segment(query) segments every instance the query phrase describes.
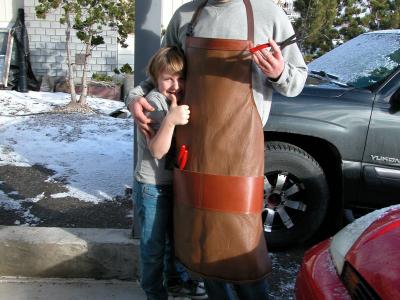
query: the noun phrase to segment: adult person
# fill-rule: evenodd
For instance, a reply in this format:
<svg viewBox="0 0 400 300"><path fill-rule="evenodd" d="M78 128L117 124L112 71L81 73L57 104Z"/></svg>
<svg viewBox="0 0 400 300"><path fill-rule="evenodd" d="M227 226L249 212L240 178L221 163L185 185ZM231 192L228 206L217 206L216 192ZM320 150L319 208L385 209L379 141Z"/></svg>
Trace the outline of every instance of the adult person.
<svg viewBox="0 0 400 300"><path fill-rule="evenodd" d="M189 150L189 158L184 171L174 173L175 211L175 235L178 256L187 267L209 279L205 279L206 288L210 299L230 299L232 294L226 281L234 282L233 286L240 299L268 299L265 277L270 271L270 263L263 260L266 249L260 224L263 183L263 126L267 121L270 110L273 90L287 96L297 96L303 88L307 74L307 69L296 43L281 50L275 41L284 41L293 35L294 31L285 13L270 0L211 0L189 2L177 10L168 26L164 40L165 45L176 45L184 50L188 64L185 98L183 102L191 107L191 120L185 128L177 130L177 146L186 145ZM142 97L153 87L146 80L129 93L126 103L143 133L151 136L150 119L143 114L143 110L153 110ZM249 47L267 42L272 46L250 54ZM190 200L202 195L201 204L206 207L189 206ZM213 193L207 193L212 186ZM183 218L178 215L192 216Z"/></svg>

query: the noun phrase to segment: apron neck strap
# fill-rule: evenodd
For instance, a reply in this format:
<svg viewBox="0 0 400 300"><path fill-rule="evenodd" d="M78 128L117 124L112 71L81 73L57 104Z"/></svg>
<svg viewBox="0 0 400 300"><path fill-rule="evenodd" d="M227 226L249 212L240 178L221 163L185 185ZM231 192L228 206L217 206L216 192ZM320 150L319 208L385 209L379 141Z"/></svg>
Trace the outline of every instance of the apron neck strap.
<svg viewBox="0 0 400 300"><path fill-rule="evenodd" d="M254 44L254 20L252 7L250 1L251 0L243 0L246 9L247 23L247 30L248 28L247 38L248 40L253 42ZM186 35L190 37L192 37L194 33L194 28L197 23L198 19L203 8L204 8L208 1L206 0L199 5L194 13L190 22L188 25Z"/></svg>

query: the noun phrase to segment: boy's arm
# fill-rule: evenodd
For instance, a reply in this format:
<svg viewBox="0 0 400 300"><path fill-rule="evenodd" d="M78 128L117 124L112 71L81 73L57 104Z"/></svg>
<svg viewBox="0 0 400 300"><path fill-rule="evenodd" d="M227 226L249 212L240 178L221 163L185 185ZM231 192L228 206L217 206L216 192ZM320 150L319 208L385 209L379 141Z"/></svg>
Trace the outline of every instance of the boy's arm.
<svg viewBox="0 0 400 300"><path fill-rule="evenodd" d="M171 146L171 143L175 126L169 119L167 116L163 120L158 131L156 133L152 138L147 139L148 147L153 157L157 159L162 159L169 150Z"/></svg>
<svg viewBox="0 0 400 300"><path fill-rule="evenodd" d="M184 125L188 123L190 111L188 105L182 105L178 106L176 97L172 96L171 104L169 110L167 114L161 123L160 127L154 136L150 138L147 138L148 147L153 157L157 159L161 159L168 152L170 148L174 130L176 125Z"/></svg>

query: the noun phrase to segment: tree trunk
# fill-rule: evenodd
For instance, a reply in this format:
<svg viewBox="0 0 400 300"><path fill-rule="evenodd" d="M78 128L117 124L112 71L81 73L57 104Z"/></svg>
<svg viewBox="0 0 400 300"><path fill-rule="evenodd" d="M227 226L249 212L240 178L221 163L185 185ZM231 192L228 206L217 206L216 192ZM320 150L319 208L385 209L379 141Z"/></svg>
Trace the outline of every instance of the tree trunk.
<svg viewBox="0 0 400 300"><path fill-rule="evenodd" d="M77 99L74 80L75 79L72 62L71 45L71 25L69 12L66 12L66 20L67 24L66 33L66 44L67 56L69 84L70 88L71 100L70 104L74 106L77 102Z"/></svg>
<svg viewBox="0 0 400 300"><path fill-rule="evenodd" d="M93 35L94 34L90 33L88 41L86 42L85 59L82 77L82 90L81 95L79 101L80 106L85 106L86 104L87 95L88 89L87 77L88 61L90 59L91 53L91 43Z"/></svg>

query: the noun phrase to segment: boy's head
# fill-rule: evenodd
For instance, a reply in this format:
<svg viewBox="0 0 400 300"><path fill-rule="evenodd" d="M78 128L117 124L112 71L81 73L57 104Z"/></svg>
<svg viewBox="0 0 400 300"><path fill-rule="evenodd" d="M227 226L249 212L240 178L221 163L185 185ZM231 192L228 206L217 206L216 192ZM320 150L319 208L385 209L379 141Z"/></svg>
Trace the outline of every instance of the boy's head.
<svg viewBox="0 0 400 300"><path fill-rule="evenodd" d="M147 70L147 72L153 83L161 94L165 96L170 100L173 93L179 99L183 92L184 86L185 64L185 58L183 53L176 47L167 47L163 48L160 48L153 56L150 60Z"/></svg>

